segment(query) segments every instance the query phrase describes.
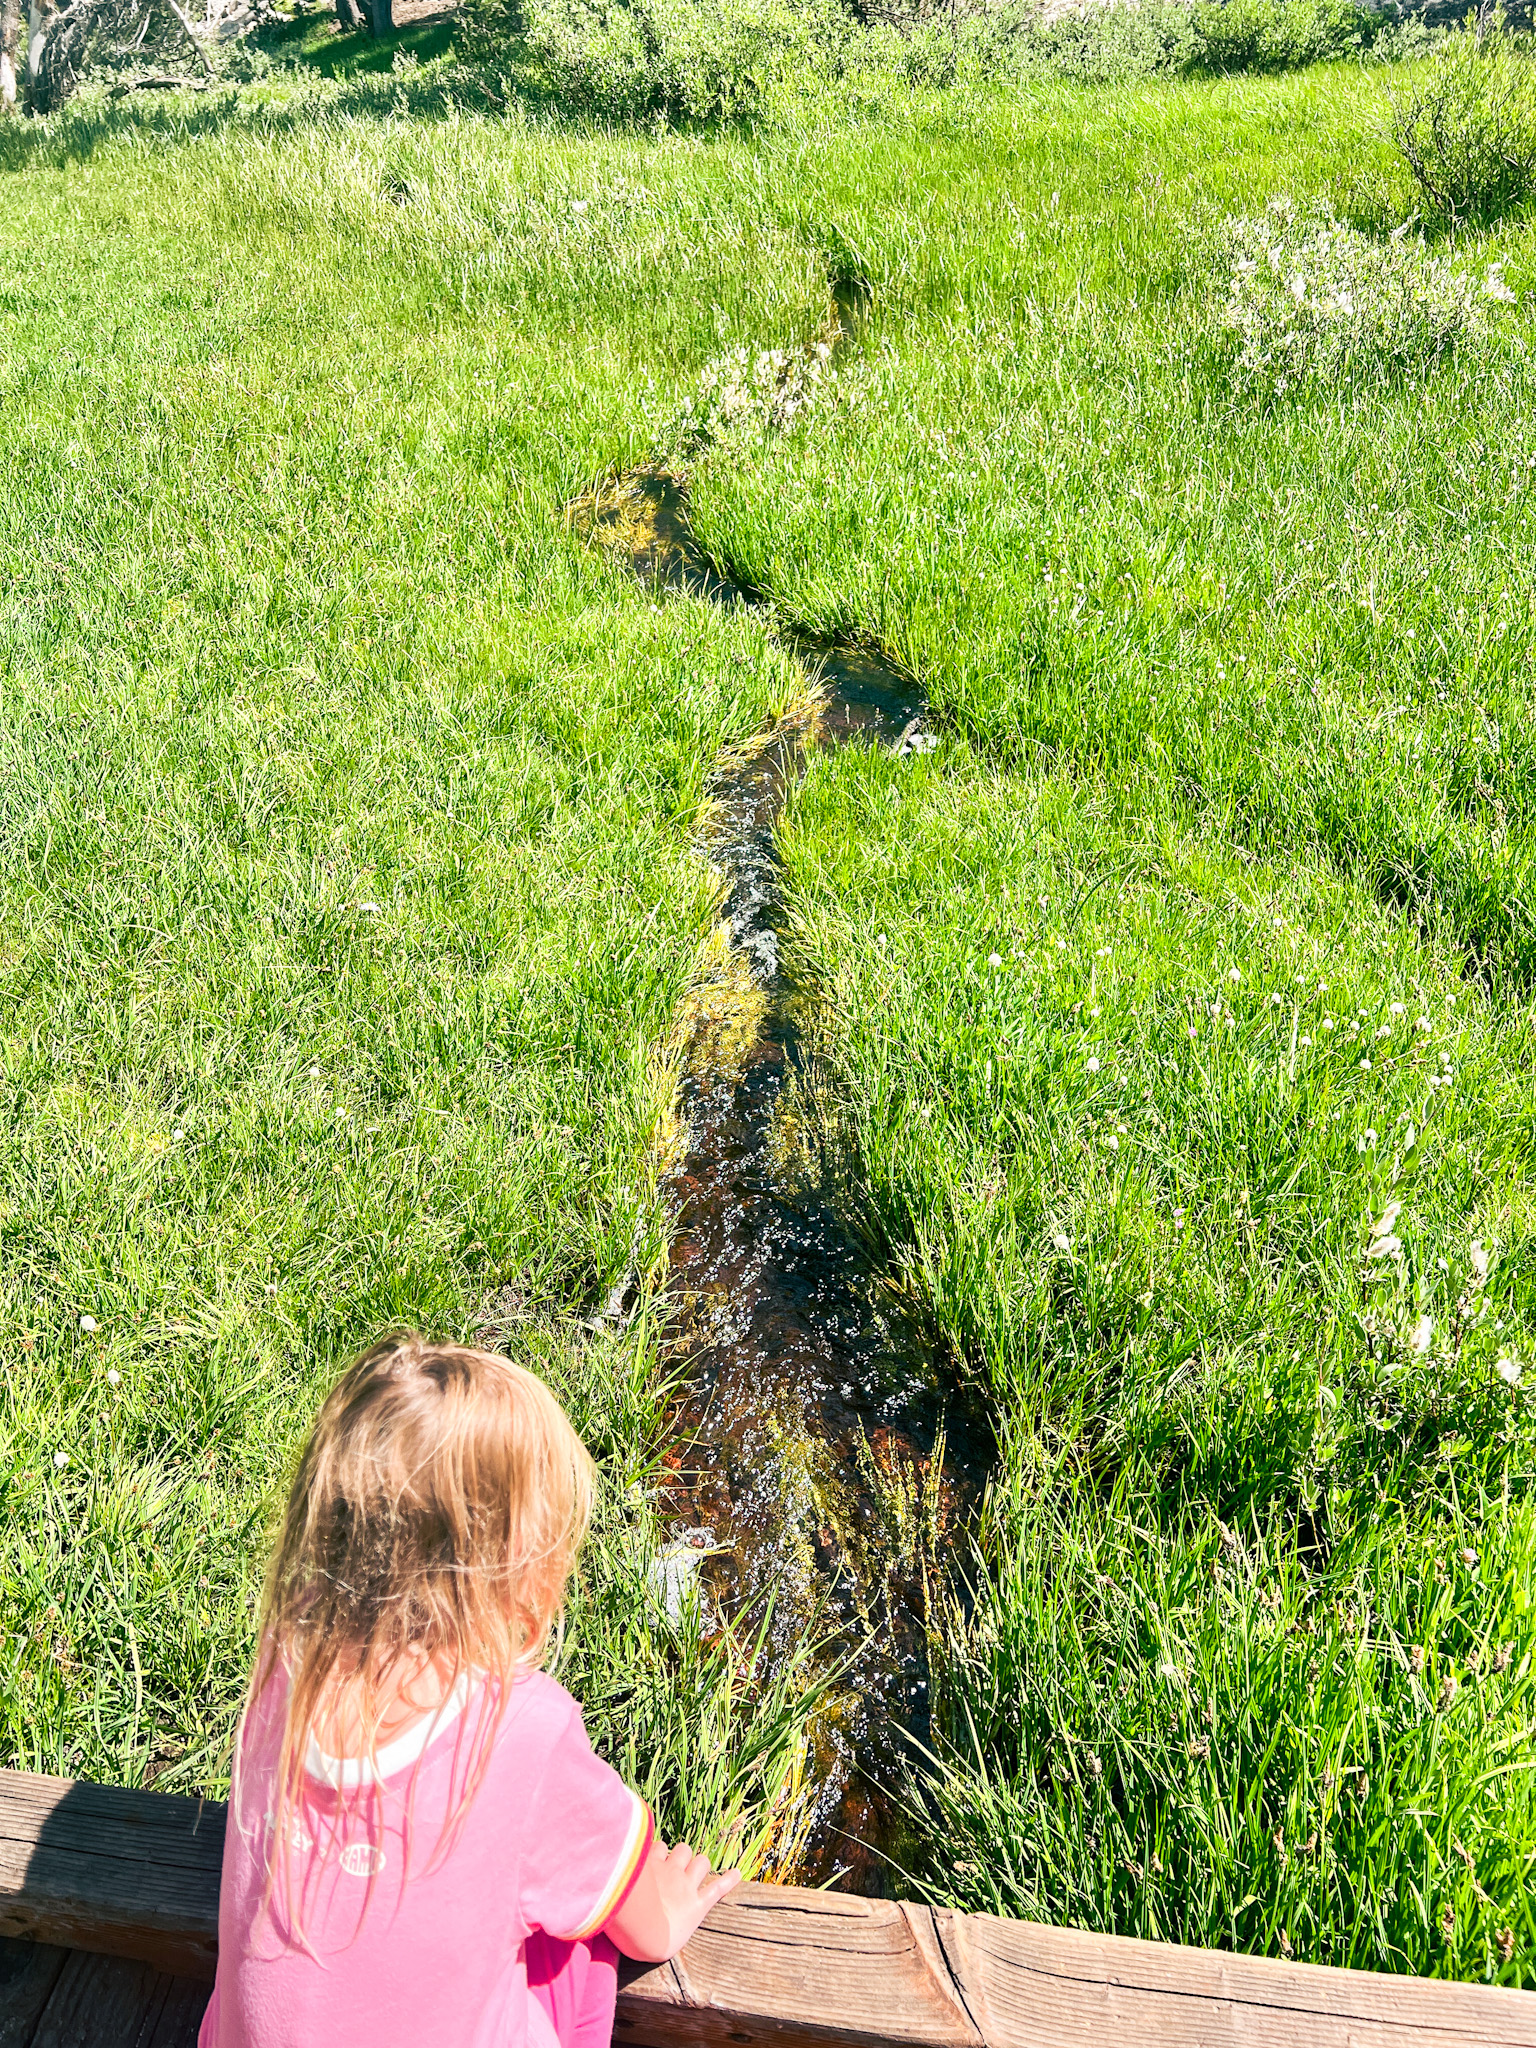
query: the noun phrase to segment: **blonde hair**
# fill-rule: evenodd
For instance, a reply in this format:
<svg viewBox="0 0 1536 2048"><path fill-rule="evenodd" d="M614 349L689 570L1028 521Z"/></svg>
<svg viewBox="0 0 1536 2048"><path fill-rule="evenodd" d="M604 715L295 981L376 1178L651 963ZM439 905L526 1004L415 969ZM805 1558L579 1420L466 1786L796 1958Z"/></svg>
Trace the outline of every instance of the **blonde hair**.
<svg viewBox="0 0 1536 2048"><path fill-rule="evenodd" d="M592 1507L593 1463L552 1393L535 1375L501 1356L402 1332L385 1338L358 1358L325 1399L299 1460L266 1582L251 1702L282 1667L288 1692L269 1840L288 1842L301 1805L307 1748L320 1709L342 1687L356 1704L364 1756L373 1757L378 1728L402 1662L441 1659L449 1687L472 1672L487 1680L462 1790L444 1833L451 1836L482 1779L501 1712L516 1676L543 1664L561 1617L566 1590ZM269 1896L273 1870L292 1861L282 1854L269 1859ZM296 1929L300 1918L290 1893L286 1916Z"/></svg>

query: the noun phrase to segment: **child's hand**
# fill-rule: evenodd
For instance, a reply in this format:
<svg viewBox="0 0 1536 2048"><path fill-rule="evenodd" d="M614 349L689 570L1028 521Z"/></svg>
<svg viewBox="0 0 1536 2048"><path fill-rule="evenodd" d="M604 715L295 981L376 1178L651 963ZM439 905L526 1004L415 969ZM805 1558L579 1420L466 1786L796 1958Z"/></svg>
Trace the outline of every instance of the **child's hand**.
<svg viewBox="0 0 1536 2048"><path fill-rule="evenodd" d="M668 1960L680 1950L712 1909L740 1880L739 1869L713 1874L708 1857L693 1852L685 1842L669 1850L658 1840L653 1843L649 1858L627 1899L604 1929L622 1953L636 1960L654 1962Z"/></svg>

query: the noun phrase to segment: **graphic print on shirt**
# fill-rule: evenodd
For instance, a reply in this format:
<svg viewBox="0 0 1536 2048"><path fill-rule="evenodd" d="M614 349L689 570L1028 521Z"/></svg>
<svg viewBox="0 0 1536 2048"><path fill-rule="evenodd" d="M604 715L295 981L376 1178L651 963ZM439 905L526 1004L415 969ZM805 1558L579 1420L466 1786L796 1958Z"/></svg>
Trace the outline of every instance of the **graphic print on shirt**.
<svg viewBox="0 0 1536 2048"><path fill-rule="evenodd" d="M365 1878L377 1875L383 1871L386 1861L385 1850L363 1841L347 1843L340 1855L340 1867L345 1874L354 1877Z"/></svg>
<svg viewBox="0 0 1536 2048"><path fill-rule="evenodd" d="M314 1838L306 1832L297 1815L290 1817L285 1831L289 1847L302 1853L312 1850L315 1846ZM269 1809L265 1817L265 1829L268 1842L277 1828L274 1812Z"/></svg>

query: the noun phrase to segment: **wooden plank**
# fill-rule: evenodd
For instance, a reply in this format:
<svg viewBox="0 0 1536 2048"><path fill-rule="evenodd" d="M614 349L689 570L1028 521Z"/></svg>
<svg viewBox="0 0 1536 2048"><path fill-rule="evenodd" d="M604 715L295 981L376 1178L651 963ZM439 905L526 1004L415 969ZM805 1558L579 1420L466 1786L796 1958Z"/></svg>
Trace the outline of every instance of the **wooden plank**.
<svg viewBox="0 0 1536 2048"><path fill-rule="evenodd" d="M34 2035L30 2048L144 2048L164 2007L171 1980L148 1964L113 1956L76 1952L70 1954Z"/></svg>
<svg viewBox="0 0 1536 2048"><path fill-rule="evenodd" d="M614 2039L624 2048L989 2048L1139 2048L1186 2043L1195 2048L1461 2048L1536 2048L1536 2000L1522 1993L1250 1958L786 1887L746 1885L720 1905L674 1963L626 1973ZM133 2048L191 2048L206 1991L202 1984L171 1985L162 1970L206 1980L214 1968L224 1809L215 1805L0 1772L0 1930L143 1961L148 1974L50 1959L14 1963L14 2000L0 1977L0 2048L66 2048L73 2038L112 2048L100 2026L130 2024L132 1999L143 1994Z"/></svg>
<svg viewBox="0 0 1536 2048"><path fill-rule="evenodd" d="M924 1908L795 1888L751 1884L743 1886L715 1910L675 1963L641 1975L621 1991L614 2041L630 2048L722 2048L726 2043L805 2044L808 2048L856 2048L856 2044L912 2044L912 2048L978 2048L982 2038L968 2014L935 1937L932 1917Z"/></svg>
<svg viewBox="0 0 1536 2048"><path fill-rule="evenodd" d="M209 2001L209 1986L203 1981L187 1978L168 1979L164 2005L154 2025L139 2048L196 2048L201 2022Z"/></svg>
<svg viewBox="0 0 1536 2048"><path fill-rule="evenodd" d="M37 2023L66 1963L67 1951L50 1945L0 1938L0 2048L31 2048Z"/></svg>
<svg viewBox="0 0 1536 2048"><path fill-rule="evenodd" d="M0 1775L0 1933L146 1960L172 1974L212 1977L217 1951L217 1905L225 1809L214 1803L4 1770Z"/></svg>
<svg viewBox="0 0 1536 2048"><path fill-rule="evenodd" d="M1063 2048L1105 2048L1105 2043L1199 2044L1199 2048L1281 2048L1281 2044L1349 2044L1349 2048L1463 2048L1472 2040L1500 2048L1529 2048L1536 2040L1536 2001L1528 1993L1236 1955L978 1916L939 1914L937 1928L989 2043L1004 2048L1049 2041Z"/></svg>
<svg viewBox="0 0 1536 2048"><path fill-rule="evenodd" d="M1520 1992L1288 1963L778 1887L746 1886L721 1905L675 1963L641 1974L621 1990L615 2040L626 2048L877 2048L1147 2048L1227 2048L1463 2048L1473 2040L1493 2048L1536 2048L1536 1999Z"/></svg>

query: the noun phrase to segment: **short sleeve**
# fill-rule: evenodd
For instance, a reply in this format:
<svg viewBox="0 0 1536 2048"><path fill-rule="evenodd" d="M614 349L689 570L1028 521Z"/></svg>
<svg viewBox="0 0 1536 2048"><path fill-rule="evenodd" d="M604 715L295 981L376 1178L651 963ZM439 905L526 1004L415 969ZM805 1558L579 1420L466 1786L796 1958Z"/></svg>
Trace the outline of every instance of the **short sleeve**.
<svg viewBox="0 0 1536 2048"><path fill-rule="evenodd" d="M578 1712L574 1712L549 1754L529 1815L520 1904L524 1924L564 1941L587 1939L600 1929L629 1895L649 1852L655 1829L648 1808L611 1767L593 1753Z"/></svg>

